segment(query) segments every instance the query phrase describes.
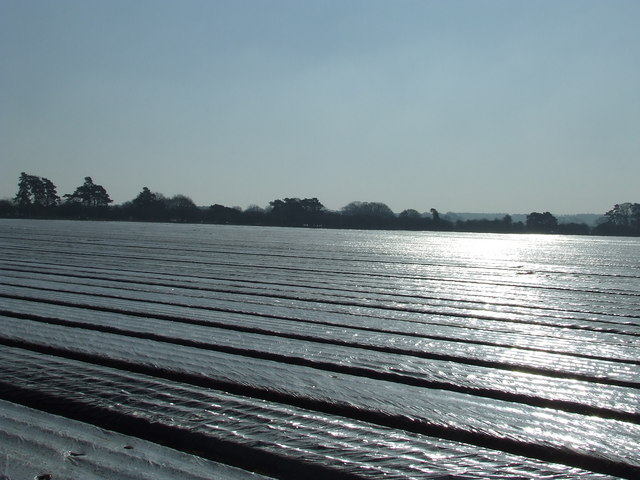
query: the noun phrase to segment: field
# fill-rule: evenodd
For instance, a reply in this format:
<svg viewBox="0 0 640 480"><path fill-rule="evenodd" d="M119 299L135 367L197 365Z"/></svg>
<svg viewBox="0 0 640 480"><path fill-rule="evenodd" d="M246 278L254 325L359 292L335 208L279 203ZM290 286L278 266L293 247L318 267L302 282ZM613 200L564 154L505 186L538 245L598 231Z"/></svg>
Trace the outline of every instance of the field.
<svg viewBox="0 0 640 480"><path fill-rule="evenodd" d="M640 477L640 240L636 238L391 232L132 223L0 220L0 478L263 478L521 478L548 479Z"/></svg>

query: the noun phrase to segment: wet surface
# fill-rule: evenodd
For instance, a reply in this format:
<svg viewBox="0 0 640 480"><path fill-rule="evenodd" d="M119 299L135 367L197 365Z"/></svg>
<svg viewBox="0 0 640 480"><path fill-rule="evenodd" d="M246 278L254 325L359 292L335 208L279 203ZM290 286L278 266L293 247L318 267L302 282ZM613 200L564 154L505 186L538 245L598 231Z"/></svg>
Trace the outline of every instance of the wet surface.
<svg viewBox="0 0 640 480"><path fill-rule="evenodd" d="M289 478L307 468L347 478L508 478L633 478L640 474L640 342L640 240L626 238L335 231L245 227L77 222L4 221L0 222L0 352L2 368L0 398L152 440L173 443L172 448L191 450L206 439L218 447L196 451L197 455L276 477Z"/></svg>

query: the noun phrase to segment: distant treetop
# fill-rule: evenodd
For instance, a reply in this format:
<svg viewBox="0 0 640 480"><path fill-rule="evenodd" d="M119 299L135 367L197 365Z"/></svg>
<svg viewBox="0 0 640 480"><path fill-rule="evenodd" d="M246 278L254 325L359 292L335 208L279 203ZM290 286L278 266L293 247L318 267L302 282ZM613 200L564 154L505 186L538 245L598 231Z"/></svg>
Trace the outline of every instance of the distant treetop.
<svg viewBox="0 0 640 480"><path fill-rule="evenodd" d="M593 228L578 219L571 223L561 222L549 212L532 212L526 216L526 222L516 221L509 215L491 218L464 218L450 214L442 215L434 207L423 213L415 209L406 209L397 215L383 202L352 201L338 211L330 211L316 198L286 198L272 200L266 208L252 205L243 211L240 207L229 207L215 203L207 208L197 206L189 196L178 194L169 198L144 186L135 198L120 205L110 206L113 202L103 185L95 184L90 176L84 177L84 183L71 194L64 195L62 203L56 191L56 187L49 179L21 172L18 182L18 190L13 200L0 200L0 217L103 219L166 222L197 222L244 225L269 225L274 226L375 229L426 231L432 230L447 231L509 233L538 233L618 235L640 235L640 204L628 202L617 204L605 214L605 219Z"/></svg>
<svg viewBox="0 0 640 480"><path fill-rule="evenodd" d="M105 207L114 201L109 196L106 190L102 185L94 184L91 177L87 176L84 180L84 184L80 186L71 194L64 195L68 202L78 202L87 207Z"/></svg>

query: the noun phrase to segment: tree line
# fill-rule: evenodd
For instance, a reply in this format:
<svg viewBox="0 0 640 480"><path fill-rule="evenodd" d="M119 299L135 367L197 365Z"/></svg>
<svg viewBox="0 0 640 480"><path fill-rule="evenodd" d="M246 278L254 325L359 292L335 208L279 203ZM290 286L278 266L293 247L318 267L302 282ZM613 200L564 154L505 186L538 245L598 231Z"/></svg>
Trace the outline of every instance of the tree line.
<svg viewBox="0 0 640 480"><path fill-rule="evenodd" d="M85 177L84 182L71 193L59 196L56 187L50 179L24 173L19 176L17 193L12 200L0 200L0 216L19 218L95 219L130 221L175 222L328 228L383 229L393 230L486 232L501 233L541 233L615 235L640 235L640 203L626 203L618 204L604 214L605 221L592 228L584 223L559 223L556 217L549 212L531 212L524 221L515 222L508 214L500 219L451 220L442 215L434 208L422 213L414 209L408 209L396 214L385 203L353 201L338 211L329 210L316 198L288 198L272 200L265 208L255 205L244 209L216 204L206 207L199 207L187 196L180 194L168 197L144 187L135 198L116 206L104 187L95 183L91 177Z"/></svg>

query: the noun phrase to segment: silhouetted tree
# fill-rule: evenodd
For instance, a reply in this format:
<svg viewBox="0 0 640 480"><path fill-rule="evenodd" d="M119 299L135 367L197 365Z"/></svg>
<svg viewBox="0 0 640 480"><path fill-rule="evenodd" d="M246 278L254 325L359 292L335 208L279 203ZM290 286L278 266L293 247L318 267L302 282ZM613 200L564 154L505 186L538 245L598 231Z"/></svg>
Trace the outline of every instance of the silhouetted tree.
<svg viewBox="0 0 640 480"><path fill-rule="evenodd" d="M636 230L640 228L640 204L627 202L628 203L619 204L615 205L613 209L609 211L605 214L611 222L617 225L629 226L632 230Z"/></svg>
<svg viewBox="0 0 640 480"><path fill-rule="evenodd" d="M400 228L412 230L418 230L424 227L424 220L418 211L414 209L407 209L398 214L398 224Z"/></svg>
<svg viewBox="0 0 640 480"><path fill-rule="evenodd" d="M160 221L166 219L166 207L164 198L161 194L152 192L145 186L136 198L124 205L123 208L128 212L131 219L147 221Z"/></svg>
<svg viewBox="0 0 640 480"><path fill-rule="evenodd" d="M588 235L590 232L590 227L585 223L581 223L572 222L568 223L559 223L557 229L558 233L568 235Z"/></svg>
<svg viewBox="0 0 640 480"><path fill-rule="evenodd" d="M228 207L218 204L214 204L208 208L205 214L205 219L206 221L218 224L238 224L243 223L243 212L237 208Z"/></svg>
<svg viewBox="0 0 640 480"><path fill-rule="evenodd" d="M178 194L165 201L168 211L170 220L175 221L188 222L192 222L200 220L200 211L191 198L181 194Z"/></svg>
<svg viewBox="0 0 640 480"><path fill-rule="evenodd" d="M420 214L417 210L413 209L406 209L401 212L398 216L399 218L414 219L418 219L422 218Z"/></svg>
<svg viewBox="0 0 640 480"><path fill-rule="evenodd" d="M354 201L343 207L341 211L344 218L344 224L346 227L371 229L372 228L396 228L396 218L394 213L386 204L379 202L368 202Z"/></svg>
<svg viewBox="0 0 640 480"><path fill-rule="evenodd" d="M445 231L449 231L453 229L453 223L447 219L441 217L441 216L437 209L433 208L430 209L431 217L430 222L427 223L427 228L434 230Z"/></svg>
<svg viewBox="0 0 640 480"><path fill-rule="evenodd" d="M245 213L258 213L262 214L266 212L265 211L264 208L260 207L259 205L253 204L251 205L250 205L245 209Z"/></svg>
<svg viewBox="0 0 640 480"><path fill-rule="evenodd" d="M283 200L278 199L270 202L270 210L269 215L273 223L277 225L294 226L318 226L322 224L322 216L326 209L316 197L303 199L295 198L286 198Z"/></svg>
<svg viewBox="0 0 640 480"><path fill-rule="evenodd" d="M502 224L504 225L504 233L519 233L523 232L525 228L524 224L520 221L514 222L511 215L505 215L502 220Z"/></svg>
<svg viewBox="0 0 640 480"><path fill-rule="evenodd" d="M60 203L60 198L57 194L57 188L49 179L42 177L42 183L44 190L44 207L51 207L56 206Z"/></svg>
<svg viewBox="0 0 640 480"><path fill-rule="evenodd" d="M238 221L244 224L259 225L263 225L266 223L266 219L267 213L264 208L254 204L247 207L241 215Z"/></svg>
<svg viewBox="0 0 640 480"><path fill-rule="evenodd" d="M317 198L285 198L272 201L266 209L253 205L243 211L238 207L231 208L216 204L206 209L196 206L192 199L180 194L166 199L162 194L151 192L147 186L131 201L112 208L106 208L113 202L104 188L94 183L91 177L85 177L84 183L71 194L64 195L66 201L61 204L54 184L49 179L21 172L18 183L18 191L13 200L0 200L0 216L49 216L93 218L134 219L138 220L228 223L238 224L296 226L323 226L337 228L367 228L425 230L450 230L507 233L523 232L577 234L590 234L592 229L585 223L561 223L549 212L533 212L526 217L526 226L521 221L515 222L509 214L499 219L458 220L454 226L449 215L442 216L434 207L422 214L413 209L404 210L397 217L386 204L379 202L351 202L339 211L328 211ZM593 233L609 235L640 235L640 204L628 202L616 205L605 214L606 219L593 228Z"/></svg>
<svg viewBox="0 0 640 480"><path fill-rule="evenodd" d="M367 202L355 201L350 203L342 208L342 213L346 215L355 216L368 216L382 218L390 218L394 217L394 213L386 204L379 202Z"/></svg>
<svg viewBox="0 0 640 480"><path fill-rule="evenodd" d="M504 221L504 219L469 219L465 221L459 220L456 223L456 231L475 232L498 233L507 233L513 230L512 224Z"/></svg>
<svg viewBox="0 0 640 480"><path fill-rule="evenodd" d="M549 212L540 213L538 212L533 212L526 216L526 226L528 231L534 233L551 233L556 231L558 224L557 219Z"/></svg>
<svg viewBox="0 0 640 480"><path fill-rule="evenodd" d="M8 199L0 199L0 217L12 217L16 216L17 212L17 208L14 203Z"/></svg>
<svg viewBox="0 0 640 480"><path fill-rule="evenodd" d="M26 209L32 205L32 196L31 187L30 176L23 172L22 172L19 178L18 187L18 191L15 197L14 201L18 207L20 212L26 211Z"/></svg>
<svg viewBox="0 0 640 480"><path fill-rule="evenodd" d="M55 185L49 179L33 175L29 175L24 172L22 172L19 178L18 185L18 191L15 197L14 201L18 208L20 215L33 214L39 215L48 211L53 207L58 205L60 198L57 194Z"/></svg>
<svg viewBox="0 0 640 480"><path fill-rule="evenodd" d="M640 235L640 204L627 202L621 204L617 204L605 214L608 221L595 227L594 233L604 235Z"/></svg>
<svg viewBox="0 0 640 480"><path fill-rule="evenodd" d="M83 185L78 187L73 194L68 194L64 195L68 202L73 203L78 203L85 207L106 207L114 201L109 196L103 186L93 183L92 177L85 177Z"/></svg>
<svg viewBox="0 0 640 480"><path fill-rule="evenodd" d="M134 207L145 207L153 204L158 201L158 195L150 191L148 187L145 186L135 199L131 200Z"/></svg>
<svg viewBox="0 0 640 480"><path fill-rule="evenodd" d="M33 202L34 206L42 207L45 203L45 190L44 185L42 181L39 177L35 176L29 176L31 190L33 198Z"/></svg>

